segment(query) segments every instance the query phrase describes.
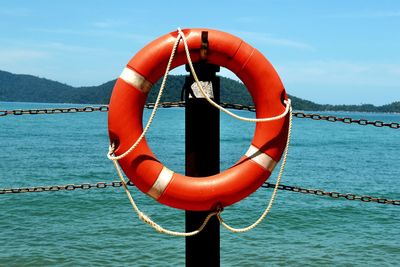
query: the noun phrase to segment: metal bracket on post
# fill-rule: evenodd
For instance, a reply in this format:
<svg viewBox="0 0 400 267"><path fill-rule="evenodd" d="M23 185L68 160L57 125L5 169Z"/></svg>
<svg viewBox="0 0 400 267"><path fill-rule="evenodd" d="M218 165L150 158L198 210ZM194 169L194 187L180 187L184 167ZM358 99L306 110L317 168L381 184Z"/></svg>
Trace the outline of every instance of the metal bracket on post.
<svg viewBox="0 0 400 267"><path fill-rule="evenodd" d="M209 47L208 38L208 32L206 31L202 31L201 39L202 41L200 51L200 56L202 60L206 60L207 59L208 45Z"/></svg>

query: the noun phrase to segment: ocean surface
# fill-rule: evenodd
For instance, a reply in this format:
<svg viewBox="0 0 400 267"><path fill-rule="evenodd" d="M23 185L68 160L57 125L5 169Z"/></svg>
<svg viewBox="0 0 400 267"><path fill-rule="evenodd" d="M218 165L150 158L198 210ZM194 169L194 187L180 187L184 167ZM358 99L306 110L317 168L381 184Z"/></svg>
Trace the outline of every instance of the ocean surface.
<svg viewBox="0 0 400 267"><path fill-rule="evenodd" d="M160 234L138 219L131 207L122 188L99 189L0 195L0 266L185 266L185 239ZM400 207L396 206L328 198L279 190L276 201L266 220L254 230L241 234L234 234L221 227L221 266L400 266ZM118 180L112 164L106 157L108 146L107 113L94 112L73 114L8 116L0 117L0 188L89 183ZM294 118L292 142L282 184L395 199L400 199L400 130L334 123ZM184 172L184 109L160 109L147 138L152 150L165 165L178 172ZM251 143L254 124L238 122L221 114L221 169L226 169L243 155ZM223 216L227 222L237 227L247 226L259 217L273 190L261 188L251 196L224 211ZM163 206L131 187L139 206L153 219L165 227L176 230L184 231L184 212ZM334 115L390 122L400 122L399 114L329 113ZM70 105L2 102L0 109L63 107L78 106ZM254 116L251 112L235 111L241 115ZM268 181L274 182L277 174L276 170Z"/></svg>

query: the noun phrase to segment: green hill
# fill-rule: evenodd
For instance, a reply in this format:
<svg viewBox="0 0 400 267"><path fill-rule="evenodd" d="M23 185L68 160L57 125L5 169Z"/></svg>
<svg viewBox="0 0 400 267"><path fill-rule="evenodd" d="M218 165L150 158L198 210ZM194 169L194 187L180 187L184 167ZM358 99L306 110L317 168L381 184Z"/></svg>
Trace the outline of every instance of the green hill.
<svg viewBox="0 0 400 267"><path fill-rule="evenodd" d="M0 71L0 101L19 102L71 103L94 104L108 104L115 80L110 81L97 86L79 87L75 87L55 81L30 75L20 74L15 74L4 71ZM290 95L295 110L329 111L350 111L373 112L400 112L400 101L381 106L375 106L370 104L356 105L325 105L319 104ZM250 96L242 83L225 77L221 77L221 102L252 105L252 101ZM168 77L167 86L162 101L175 101L181 99L181 91L186 77L182 75L172 75ZM148 102L154 102L160 85L160 81L158 81L151 92L148 98Z"/></svg>

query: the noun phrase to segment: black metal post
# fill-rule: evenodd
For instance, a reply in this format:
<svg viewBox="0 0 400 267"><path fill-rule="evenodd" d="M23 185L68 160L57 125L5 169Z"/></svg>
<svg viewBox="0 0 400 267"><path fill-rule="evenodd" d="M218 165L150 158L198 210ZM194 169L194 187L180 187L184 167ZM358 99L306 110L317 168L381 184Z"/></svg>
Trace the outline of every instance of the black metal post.
<svg viewBox="0 0 400 267"><path fill-rule="evenodd" d="M186 127L185 131L186 139L185 147L186 151L186 175L199 178L219 173L220 169L219 163L220 137L220 117L219 110L209 104L206 99L202 97L198 90L192 75L186 78L184 87L185 91L186 111L185 109L186 123ZM220 226L218 220L214 215L202 232L197 235L186 238L186 266L190 267L195 266L220 266ZM219 77L215 73L219 71L219 66L208 64L204 62L195 64L195 68L198 78L204 84L203 88L207 88L212 94L213 100L219 103L220 85ZM186 211L186 231L192 231L197 229L203 222L209 211Z"/></svg>

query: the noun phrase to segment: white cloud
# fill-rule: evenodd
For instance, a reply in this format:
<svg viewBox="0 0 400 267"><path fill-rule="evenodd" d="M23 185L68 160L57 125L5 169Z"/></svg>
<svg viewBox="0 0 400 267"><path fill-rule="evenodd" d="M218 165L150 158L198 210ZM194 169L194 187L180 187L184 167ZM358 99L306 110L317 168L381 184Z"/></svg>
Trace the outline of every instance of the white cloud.
<svg viewBox="0 0 400 267"><path fill-rule="evenodd" d="M105 19L100 21L96 21L92 23L91 22L91 27L92 26L96 28L103 29L108 29L113 28L120 27L127 24L127 23L121 20L111 19Z"/></svg>
<svg viewBox="0 0 400 267"><path fill-rule="evenodd" d="M400 17L400 11L380 11L376 12L375 12L368 14L366 14L366 16L371 17L382 18L399 17Z"/></svg>
<svg viewBox="0 0 400 267"><path fill-rule="evenodd" d="M294 84L324 85L359 86L395 86L400 87L400 64L395 64L373 63L354 62L331 60L319 61L297 62L288 63L277 66L277 70L284 82Z"/></svg>
<svg viewBox="0 0 400 267"><path fill-rule="evenodd" d="M120 39L134 41L141 44L145 44L154 38L154 37L147 35L138 34L130 32L123 33L109 29L105 27L103 28L83 30L79 30L64 28L58 28L54 29L50 28L35 28L29 29L34 32L47 33L55 34L70 35L75 35L87 37L89 36L94 37L99 37L104 38L104 37Z"/></svg>
<svg viewBox="0 0 400 267"><path fill-rule="evenodd" d="M44 51L28 49L12 48L1 48L0 51L0 64L2 65L13 64L20 64L29 61L33 60L37 60L47 58L49 57L49 53Z"/></svg>
<svg viewBox="0 0 400 267"><path fill-rule="evenodd" d="M0 15L4 16L19 17L24 17L28 16L32 14L32 11L28 9L19 7L20 8L1 8L0 11Z"/></svg>
<svg viewBox="0 0 400 267"><path fill-rule="evenodd" d="M86 53L93 53L104 52L104 50L102 49L92 47L88 46L81 46L68 44L57 42L49 42L47 43L37 44L33 44L33 46L37 46L39 48L43 48L47 50L50 49L50 50L67 52Z"/></svg>
<svg viewBox="0 0 400 267"><path fill-rule="evenodd" d="M312 50L313 48L311 45L306 43L294 40L283 38L274 37L268 34L264 33L257 32L243 31L236 31L234 34L238 36L247 41L247 40L252 43L256 43L260 45L275 46L280 46L298 49L305 50Z"/></svg>
<svg viewBox="0 0 400 267"><path fill-rule="evenodd" d="M262 19L258 17L242 16L243 17L239 17L235 19L238 23L244 23L248 24L259 23Z"/></svg>
<svg viewBox="0 0 400 267"><path fill-rule="evenodd" d="M1 48L0 55L3 55L7 58L19 58L34 59L46 57L47 58L51 56L61 52L74 53L97 53L101 52L104 53L108 51L97 47L76 45L58 42L46 41L41 42L29 40L13 40L2 38L0 41L3 43Z"/></svg>
<svg viewBox="0 0 400 267"><path fill-rule="evenodd" d="M365 18L369 19L380 18L391 18L400 17L400 11L366 11L362 12L346 13L332 14L327 16L327 17L334 18Z"/></svg>
<svg viewBox="0 0 400 267"><path fill-rule="evenodd" d="M400 78L400 65L391 65L390 67L389 65L388 72L394 75L398 75Z"/></svg>

